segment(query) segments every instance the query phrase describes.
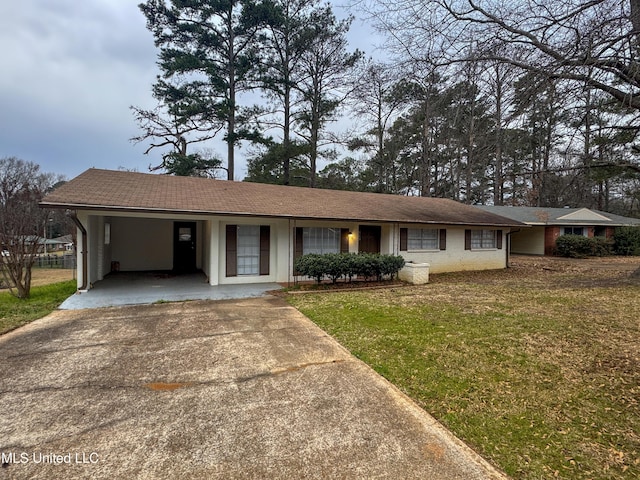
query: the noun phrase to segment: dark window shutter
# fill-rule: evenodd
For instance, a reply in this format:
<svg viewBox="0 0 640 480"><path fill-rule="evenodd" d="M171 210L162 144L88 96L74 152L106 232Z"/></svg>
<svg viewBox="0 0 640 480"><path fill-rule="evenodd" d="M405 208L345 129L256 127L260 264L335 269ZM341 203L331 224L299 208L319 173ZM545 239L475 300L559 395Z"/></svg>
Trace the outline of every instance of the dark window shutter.
<svg viewBox="0 0 640 480"><path fill-rule="evenodd" d="M349 229L341 229L340 254L341 253L349 253Z"/></svg>
<svg viewBox="0 0 640 480"><path fill-rule="evenodd" d="M269 275L270 246L270 226L266 225L260 226L260 248L259 271L260 275Z"/></svg>
<svg viewBox="0 0 640 480"><path fill-rule="evenodd" d="M237 276L237 225L226 225L226 276L228 277Z"/></svg>
<svg viewBox="0 0 640 480"><path fill-rule="evenodd" d="M446 233L447 233L446 229L440 229L439 232L439 249L442 250L446 250L446 240L447 236Z"/></svg>
<svg viewBox="0 0 640 480"><path fill-rule="evenodd" d="M294 266L296 260L303 255L303 228L299 227L295 227L294 240ZM294 268L293 273L295 275L300 275Z"/></svg>
<svg viewBox="0 0 640 480"><path fill-rule="evenodd" d="M295 227L295 243L294 256L294 260L303 255L303 228L299 227Z"/></svg>
<svg viewBox="0 0 640 480"><path fill-rule="evenodd" d="M470 229L466 229L465 232L465 250L471 250L471 231Z"/></svg>
<svg viewBox="0 0 640 480"><path fill-rule="evenodd" d="M408 229L406 228L400 228L400 251L407 251L408 249Z"/></svg>
<svg viewBox="0 0 640 480"><path fill-rule="evenodd" d="M496 233L496 245L497 249L502 249L503 239L503 234L502 230L497 230Z"/></svg>

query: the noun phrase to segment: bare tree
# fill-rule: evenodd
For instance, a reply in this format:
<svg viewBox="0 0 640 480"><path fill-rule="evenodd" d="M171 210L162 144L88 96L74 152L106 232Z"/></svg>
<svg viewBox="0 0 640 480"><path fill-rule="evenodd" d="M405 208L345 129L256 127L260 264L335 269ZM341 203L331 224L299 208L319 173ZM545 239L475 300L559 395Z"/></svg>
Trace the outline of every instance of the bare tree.
<svg viewBox="0 0 640 480"><path fill-rule="evenodd" d="M352 141L350 147L354 149L362 149L373 154L369 161L378 179L377 191L390 191L388 178L389 165L385 142L388 137L388 130L392 123L402 110L407 108L409 104L408 99L409 89L406 83L399 78L398 72L393 70L391 66L376 62L370 60L364 68L357 81L352 95L353 111L359 122L367 122L362 126L366 128L360 137Z"/></svg>
<svg viewBox="0 0 640 480"><path fill-rule="evenodd" d="M583 2L542 0L504 2L495 0L369 0L368 11L376 19L378 27L388 34L390 45L408 61L446 67L465 60L465 52L472 44L477 60L488 60L511 64L535 75L544 76L554 81L574 82L606 93L609 97L628 109L629 115L620 116L618 127L640 132L640 8L640 0L591 0ZM640 171L640 166L634 163L624 163L624 167L633 171Z"/></svg>
<svg viewBox="0 0 640 480"><path fill-rule="evenodd" d="M53 186L56 180L54 175L40 172L40 168L37 164L12 157L0 158L0 241L2 245L1 266L3 278L8 285L12 294L21 299L28 298L30 294L32 267L42 240L41 235L44 231L50 211L39 208L38 203L46 192Z"/></svg>

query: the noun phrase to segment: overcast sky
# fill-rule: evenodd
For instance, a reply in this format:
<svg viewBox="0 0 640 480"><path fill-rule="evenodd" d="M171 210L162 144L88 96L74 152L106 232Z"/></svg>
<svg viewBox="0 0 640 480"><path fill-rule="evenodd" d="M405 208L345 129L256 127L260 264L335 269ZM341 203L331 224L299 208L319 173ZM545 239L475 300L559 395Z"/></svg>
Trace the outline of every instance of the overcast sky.
<svg viewBox="0 0 640 480"><path fill-rule="evenodd" d="M13 156L37 163L47 172L62 174L70 179L90 167L114 169L122 167L148 171L148 166L159 161L160 151L144 156L144 145L134 145L128 140L139 132L129 109L130 104L149 109L155 104L149 92L156 75L156 49L136 0L40 0L12 1L0 1L0 158ZM373 50L371 33L362 22L355 21L350 34L352 45L371 56ZM236 179L241 179L247 173L243 161L237 168ZM346 15L342 9L334 7L339 17ZM214 146L222 157L224 148Z"/></svg>

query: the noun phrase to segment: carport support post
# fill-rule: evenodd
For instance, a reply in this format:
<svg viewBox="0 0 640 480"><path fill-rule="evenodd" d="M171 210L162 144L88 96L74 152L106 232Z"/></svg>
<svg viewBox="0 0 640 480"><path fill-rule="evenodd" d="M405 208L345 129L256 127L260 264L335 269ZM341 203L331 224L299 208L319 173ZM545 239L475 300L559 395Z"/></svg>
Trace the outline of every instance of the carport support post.
<svg viewBox="0 0 640 480"><path fill-rule="evenodd" d="M81 272L78 276L78 283L77 287L79 291L86 291L88 283L87 249L88 242L87 241L87 232L85 228L78 218L76 212L71 210L66 210L66 214L74 223L80 233L81 241L81 251L77 253L77 260L79 260L81 265Z"/></svg>
<svg viewBox="0 0 640 480"><path fill-rule="evenodd" d="M219 284L219 275L220 267L219 262L221 258L225 258L220 251L220 220L213 220L208 221L209 234L209 243L207 247L209 251L207 256L209 265L208 268L209 284L214 286Z"/></svg>

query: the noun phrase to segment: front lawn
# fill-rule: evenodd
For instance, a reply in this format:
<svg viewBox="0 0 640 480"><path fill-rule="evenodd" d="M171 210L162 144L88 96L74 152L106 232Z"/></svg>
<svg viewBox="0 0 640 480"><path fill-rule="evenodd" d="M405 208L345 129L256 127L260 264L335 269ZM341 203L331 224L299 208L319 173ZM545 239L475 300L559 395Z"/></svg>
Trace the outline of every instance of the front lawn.
<svg viewBox="0 0 640 480"><path fill-rule="evenodd" d="M630 265L617 268L615 260L571 261L518 258L515 267L506 271L433 275L433 282L423 287L399 287L363 292L312 293L288 296L289 301L374 369L391 381L481 454L514 478L620 479L640 476L640 281L630 276Z"/></svg>
<svg viewBox="0 0 640 480"><path fill-rule="evenodd" d="M31 289L31 295L29 299L23 300L18 299L11 295L9 291L0 291L0 335L48 314L58 307L64 300L75 292L76 288L76 280L68 280L63 282L39 286L33 286Z"/></svg>

